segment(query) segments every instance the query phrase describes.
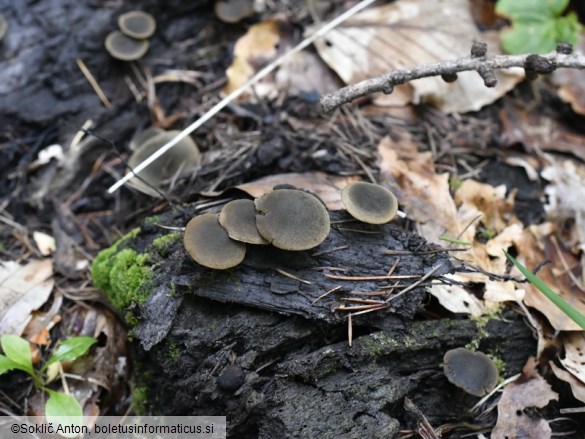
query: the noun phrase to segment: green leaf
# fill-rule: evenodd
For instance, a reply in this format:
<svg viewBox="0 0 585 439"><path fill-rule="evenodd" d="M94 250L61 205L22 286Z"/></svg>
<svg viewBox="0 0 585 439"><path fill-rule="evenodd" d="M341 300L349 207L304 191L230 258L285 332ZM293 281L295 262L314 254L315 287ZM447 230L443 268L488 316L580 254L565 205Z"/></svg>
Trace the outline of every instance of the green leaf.
<svg viewBox="0 0 585 439"><path fill-rule="evenodd" d="M48 422L52 422L55 425L60 424L63 426L68 426L72 425L79 426L83 426L83 411L81 406L74 396L47 389L43 389L50 395L45 406L45 415ZM79 435L75 433L70 434L61 432L59 434L65 437L75 437Z"/></svg>
<svg viewBox="0 0 585 439"><path fill-rule="evenodd" d="M579 34L581 30L581 24L579 23L577 15L575 13L571 13L566 16L558 19L556 25L556 40L559 42L567 42L576 45L579 43Z"/></svg>
<svg viewBox="0 0 585 439"><path fill-rule="evenodd" d="M4 353L9 360L18 365L18 368L34 376L35 373L33 369L31 349L30 348L29 342L18 336L14 335L4 335L0 337L0 344Z"/></svg>
<svg viewBox="0 0 585 439"><path fill-rule="evenodd" d="M516 266L532 285L533 285L540 291L560 309L564 313L582 328L585 329L585 315L582 314L551 289L548 285L514 258L508 253L504 251L507 258Z"/></svg>
<svg viewBox="0 0 585 439"><path fill-rule="evenodd" d="M498 0L495 11L499 14L507 17L514 21L523 19L531 21L540 21L557 17L565 10L570 0Z"/></svg>
<svg viewBox="0 0 585 439"><path fill-rule="evenodd" d="M58 361L73 361L86 353L91 346L97 342L96 338L80 336L71 338L61 343L56 350L43 367L43 371L49 365Z"/></svg>
<svg viewBox="0 0 585 439"><path fill-rule="evenodd" d="M9 358L5 356L0 354L0 375L11 370L18 369L22 370L22 367L18 364L13 361Z"/></svg>
<svg viewBox="0 0 585 439"><path fill-rule="evenodd" d="M549 21L544 23L528 22L519 22L515 23L512 29L502 32L501 37L502 47L505 52L512 54L537 53L535 54L551 52L556 47L555 34L555 21Z"/></svg>
<svg viewBox="0 0 585 439"><path fill-rule="evenodd" d="M512 54L529 53L546 53L555 49L557 42L567 42L577 45L581 28L575 13L570 13L563 17L560 16L568 6L569 0L498 0L496 8L498 13L507 17L512 21L512 28L501 33L502 46L505 51Z"/></svg>

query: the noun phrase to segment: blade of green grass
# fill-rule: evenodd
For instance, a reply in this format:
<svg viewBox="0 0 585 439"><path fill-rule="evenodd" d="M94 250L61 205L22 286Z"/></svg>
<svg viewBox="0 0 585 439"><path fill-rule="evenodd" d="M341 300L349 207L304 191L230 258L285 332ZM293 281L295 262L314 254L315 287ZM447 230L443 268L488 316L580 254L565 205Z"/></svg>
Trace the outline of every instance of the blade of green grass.
<svg viewBox="0 0 585 439"><path fill-rule="evenodd" d="M447 242L460 245L471 246L472 244L471 242L465 241L450 237L446 236L440 236L439 239Z"/></svg>
<svg viewBox="0 0 585 439"><path fill-rule="evenodd" d="M564 313L582 328L585 329L585 315L582 314L557 294L543 281L514 258L508 253L504 251L507 258L516 266L532 285L533 285L540 291Z"/></svg>

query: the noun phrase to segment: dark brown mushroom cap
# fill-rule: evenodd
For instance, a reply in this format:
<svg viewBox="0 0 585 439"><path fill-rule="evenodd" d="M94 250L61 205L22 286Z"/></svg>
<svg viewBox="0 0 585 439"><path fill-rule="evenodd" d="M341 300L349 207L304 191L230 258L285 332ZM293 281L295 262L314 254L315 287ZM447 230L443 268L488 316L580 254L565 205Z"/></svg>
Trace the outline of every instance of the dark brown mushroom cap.
<svg viewBox="0 0 585 439"><path fill-rule="evenodd" d="M253 244L258 244L263 245L270 244L259 234L256 224L256 209L253 201L246 199L232 201L226 204L222 209L219 216L219 222L231 238L237 241Z"/></svg>
<svg viewBox="0 0 585 439"><path fill-rule="evenodd" d="M492 360L486 355L480 352L474 352L464 348L458 348L447 351L444 357L444 373L449 381L472 395L480 397L485 395L491 391L497 383L498 379L498 371Z"/></svg>
<svg viewBox="0 0 585 439"><path fill-rule="evenodd" d="M1 13L0 16L0 42L2 41L4 37L7 32L8 28L8 24L5 18Z"/></svg>
<svg viewBox="0 0 585 439"><path fill-rule="evenodd" d="M186 226L183 240L185 249L195 261L204 266L215 269L227 269L235 266L242 262L245 256L246 250L245 244L232 240L221 226L219 222L217 214L208 213L197 216L191 219Z"/></svg>
<svg viewBox="0 0 585 439"><path fill-rule="evenodd" d="M122 33L134 39L144 39L153 35L156 29L156 23L153 17L149 14L143 11L135 10L123 14L118 17L118 25Z"/></svg>
<svg viewBox="0 0 585 439"><path fill-rule="evenodd" d="M281 249L298 251L314 248L325 240L330 230L330 222L329 215L325 207L317 198L303 191L287 189L280 189L266 194L256 200L255 204L257 212L256 219L257 228L262 236L274 246Z"/></svg>
<svg viewBox="0 0 585 439"><path fill-rule="evenodd" d="M254 0L218 0L215 4L215 12L218 18L223 21L229 23L235 23L254 14Z"/></svg>
<svg viewBox="0 0 585 439"><path fill-rule="evenodd" d="M108 34L105 40L105 47L112 57L124 61L133 61L139 59L145 55L149 48L149 44L147 40L136 40L125 35L120 31L116 30Z"/></svg>
<svg viewBox="0 0 585 439"><path fill-rule="evenodd" d="M384 224L392 220L396 214L398 207L398 203L396 198L392 192L385 188L375 184L363 182L355 182L348 185L342 190L341 195L342 201L347 211L355 218L363 222L373 224Z"/></svg>

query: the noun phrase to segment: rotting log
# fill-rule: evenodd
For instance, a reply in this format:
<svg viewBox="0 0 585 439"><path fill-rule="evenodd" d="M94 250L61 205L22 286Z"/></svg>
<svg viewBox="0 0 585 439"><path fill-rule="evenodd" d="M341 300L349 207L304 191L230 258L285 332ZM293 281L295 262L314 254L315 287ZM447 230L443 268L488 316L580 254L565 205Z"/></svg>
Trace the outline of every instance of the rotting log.
<svg viewBox="0 0 585 439"><path fill-rule="evenodd" d="M427 295L421 285L391 302L387 308L353 318L353 346L348 346L347 316L336 309L345 297L365 298L349 293L379 291L395 282L401 283L394 293L439 266L429 282L452 270L452 264L446 253L419 254L434 249L420 237L403 230L403 224L369 226L336 221L348 220L347 213L331 212L334 227L326 241L314 251L287 252L268 247L250 247L244 263L229 271L213 271L197 265L184 251L179 233L164 246L160 246L161 229L151 220L116 249L130 248L147 255L153 276L141 287L149 290L145 303L128 308L134 319L134 407L144 412L180 415L227 415L230 437L246 438L341 437L394 437L400 428L415 428L415 422L405 414L401 401L407 394L435 426L450 421L474 421L465 413L478 399L458 392L442 374L441 363L445 350L470 344L503 360L505 377L520 371L527 357L534 351L535 342L527 326L513 314L503 320L420 320L417 313L423 309ZM182 227L195 211L189 208L182 212L172 212L156 219L156 223ZM401 277L383 279L398 257L383 254L388 249L405 251L392 275ZM351 280L326 277L326 273L361 279ZM315 302L321 295L339 286L337 290Z"/></svg>

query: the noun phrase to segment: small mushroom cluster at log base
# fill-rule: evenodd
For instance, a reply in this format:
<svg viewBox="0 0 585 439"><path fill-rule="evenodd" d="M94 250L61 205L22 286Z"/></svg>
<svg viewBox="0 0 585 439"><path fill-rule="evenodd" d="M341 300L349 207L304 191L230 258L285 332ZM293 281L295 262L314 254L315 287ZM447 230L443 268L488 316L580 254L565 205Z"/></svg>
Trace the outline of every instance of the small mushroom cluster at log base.
<svg viewBox="0 0 585 439"><path fill-rule="evenodd" d="M149 14L142 11L136 10L122 14L118 19L118 24L119 30L112 31L106 36L105 43L105 48L111 56L119 60L126 61L134 61L143 57L148 50L149 46L148 38L153 35L156 29L156 23L153 17Z"/></svg>
<svg viewBox="0 0 585 439"><path fill-rule="evenodd" d="M261 196L254 201L245 199L232 201L226 204L218 215L209 213L194 217L187 223L184 234L184 247L192 258L201 265L215 269L226 269L234 267L244 260L247 244L258 245L272 245L277 248L290 251L301 251L315 248L325 240L330 232L330 218L325 205L315 194L290 186L285 185ZM352 183L342 190L342 199L349 213L357 219L372 224L381 224L389 222L395 216L397 209L397 201L393 194L383 187L368 183Z"/></svg>

